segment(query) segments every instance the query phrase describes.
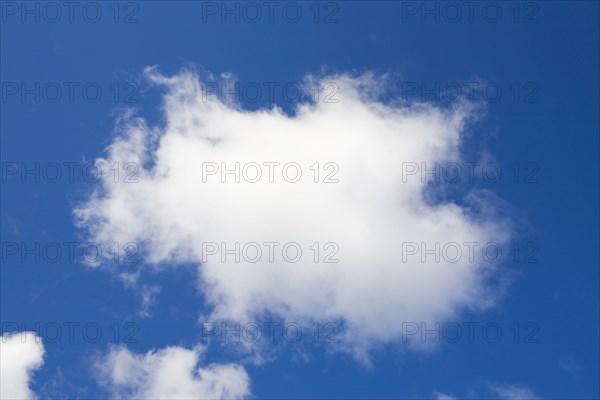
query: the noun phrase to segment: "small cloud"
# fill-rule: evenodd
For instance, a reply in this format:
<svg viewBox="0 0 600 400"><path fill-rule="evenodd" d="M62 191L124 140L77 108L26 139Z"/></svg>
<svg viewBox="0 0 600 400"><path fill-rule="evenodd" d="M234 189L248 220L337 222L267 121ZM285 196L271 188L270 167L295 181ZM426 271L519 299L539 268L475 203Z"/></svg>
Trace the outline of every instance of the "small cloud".
<svg viewBox="0 0 600 400"><path fill-rule="evenodd" d="M498 385L490 384L489 386L491 391L497 395L499 399L506 400L538 400L542 398L538 396L527 386L509 385Z"/></svg>
<svg viewBox="0 0 600 400"><path fill-rule="evenodd" d="M571 360L567 360L569 361L561 361L560 364L561 369L562 369L566 372L572 375L576 375L581 371L583 370L583 367L578 364L575 361Z"/></svg>
<svg viewBox="0 0 600 400"><path fill-rule="evenodd" d="M456 397L440 392L436 391L433 392L436 400L456 400Z"/></svg>
<svg viewBox="0 0 600 400"><path fill-rule="evenodd" d="M132 352L125 347L114 348L95 363L96 377L100 385L110 389L112 398L159 399L234 399L247 398L250 394L250 384L248 375L242 366L235 364L212 364L203 366L199 365L204 348L200 346L190 349L176 346L172 346L157 350L152 350L144 354L137 354Z"/></svg>
<svg viewBox="0 0 600 400"><path fill-rule="evenodd" d="M150 309L156 302L157 295L161 292L161 288L158 286L153 286L143 285L140 292L141 294L141 303L140 316L145 317L143 318L148 318L152 316Z"/></svg>
<svg viewBox="0 0 600 400"><path fill-rule="evenodd" d="M9 229L11 234L16 237L20 237L22 232L23 222L15 218L8 216L6 219L6 225Z"/></svg>

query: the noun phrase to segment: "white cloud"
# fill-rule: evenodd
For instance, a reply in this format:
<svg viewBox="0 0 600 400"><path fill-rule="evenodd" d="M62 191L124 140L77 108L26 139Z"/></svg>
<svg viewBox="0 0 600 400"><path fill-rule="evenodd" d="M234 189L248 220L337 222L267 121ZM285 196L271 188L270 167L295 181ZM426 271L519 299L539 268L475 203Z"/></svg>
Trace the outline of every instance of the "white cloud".
<svg viewBox="0 0 600 400"><path fill-rule="evenodd" d="M145 354L137 354L130 352L125 346L113 349L95 364L101 385L111 388L113 397L124 398L149 399L233 399L244 398L250 395L249 378L243 367L233 364L212 364L202 367L198 367L203 349L199 347L188 349L180 347L169 347L156 351L150 351Z"/></svg>
<svg viewBox="0 0 600 400"><path fill-rule="evenodd" d="M36 398L36 396L29 387L32 377L33 372L41 367L43 363L44 349L41 339L33 332L21 332L13 334L4 334L0 343L0 380L1 382L0 399L19 399L19 400Z"/></svg>
<svg viewBox="0 0 600 400"><path fill-rule="evenodd" d="M456 397L440 392L434 391L434 395L436 400L456 400Z"/></svg>
<svg viewBox="0 0 600 400"><path fill-rule="evenodd" d="M574 376L580 373L583 369L584 368L573 360L569 360L567 361L561 361L559 364L561 368L562 369L566 372Z"/></svg>
<svg viewBox="0 0 600 400"><path fill-rule="evenodd" d="M542 399L535 394L530 388L526 386L508 385L490 385L490 389L502 400L537 400Z"/></svg>
<svg viewBox="0 0 600 400"><path fill-rule="evenodd" d="M335 82L339 88L337 103L319 102L301 105L292 117L277 109L249 111L221 102L213 96L203 97L199 77L188 71L166 78L149 69L149 80L166 88L163 111L166 122L165 127L149 127L143 118L125 118L105 157L96 161L104 172L116 163L134 162L142 166L135 176L139 183L115 182L113 173L104 174L101 188L75 211L79 225L88 229L92 240L105 244L139 242L150 268L190 261L199 265L199 289L214 309L211 318L247 322L267 311L289 321L344 321L344 347L359 356L378 343L399 340L406 322L434 324L454 317L463 307L476 309L493 305L497 295L486 282L497 268L481 259L481 245L475 252L475 261L468 260L465 243L504 243L509 237L508 229L476 192L467 196L468 206L453 203L433 204L428 199L430 185L415 176L403 183L403 162L427 163L461 161L460 148L463 134L477 113L474 106L462 103L451 109L440 109L432 105L383 102L376 100L386 83L383 77L338 75L324 78L322 82ZM262 166L263 176L259 183L221 181L219 175L208 176L203 184L202 162L226 163L227 168L255 162ZM425 243L428 248L453 242L461 244L463 255L458 262L436 261L431 256L423 263L418 256L402 262L402 242ZM264 255L257 263L235 262L230 255L224 264L217 254L203 261L203 242L226 243L228 248L253 242L260 244ZM320 261L336 247L322 248L328 241L337 243L339 263L314 263L312 243L320 243ZM281 166L292 161L300 165L303 176L298 183L288 183L282 177ZM284 243L297 242L304 253L298 263L285 262L281 253ZM323 168L328 161L340 167L335 176L339 183L322 183L324 176L336 167ZM279 242L274 262L270 262L265 242ZM265 162L280 162L271 184ZM315 161L320 163L319 183L313 182ZM254 169L247 169L249 180L254 176ZM411 340L412 345L419 346L420 340Z"/></svg>

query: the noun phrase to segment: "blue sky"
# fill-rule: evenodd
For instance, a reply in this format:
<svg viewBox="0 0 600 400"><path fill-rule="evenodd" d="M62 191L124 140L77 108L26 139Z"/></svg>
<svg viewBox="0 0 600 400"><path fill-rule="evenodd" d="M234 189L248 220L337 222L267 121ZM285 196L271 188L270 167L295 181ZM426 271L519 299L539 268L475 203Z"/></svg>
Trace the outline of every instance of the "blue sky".
<svg viewBox="0 0 600 400"><path fill-rule="evenodd" d="M36 331L45 349L43 365L34 371L29 388L41 398L103 398L114 395L98 376L96 362L119 344L138 354L171 346L204 346L202 363L236 363L247 371L252 398L434 398L443 394L457 398L599 398L599 213L599 6L597 2L475 2L473 11L461 4L392 1L292 2L286 14L277 8L269 21L265 2L254 3L262 15L256 23L243 2L227 2L231 14L223 13L221 2L184 1L82 2L72 11L58 2L59 17L42 2L2 2L1 51L2 266L1 271L1 332ZM229 72L244 88L276 82L275 97L242 95L235 106L251 112L276 105L293 118L296 102L278 88L297 88L309 74L343 86L341 77L374 73L365 86L388 85L383 104L425 102L440 110L456 110L451 90L460 86L462 99L478 104L476 121L469 123L458 150L464 162L487 160L502 171L502 178L465 180L435 192L439 202L450 201L468 209L464 194L471 190L490 190L498 211L486 216L497 221L510 220L510 238L503 247L506 256L492 278L497 297L489 308L477 309L485 299L475 299L445 315L442 323L477 323L473 341L464 332L455 343L443 338L437 347L415 350L401 340L388 340L385 321L358 332L385 339L360 341L370 348L367 362L347 347L308 340L267 344L265 361L258 363L232 346L206 341L202 324L215 305L207 289L198 284L198 264L195 259L173 260L158 257L154 238L168 239L144 225L142 250L134 251L135 267L116 263L95 268L65 254L65 243L89 244L95 220L77 226L74 212L101 184L81 175L97 157L107 157L107 147L122 135L114 122L130 107L151 126L165 126L164 94L170 89L143 74L147 66L156 66L161 76L177 76L182 70L195 71L202 77ZM142 207L143 198L134 195L130 210L162 215L160 208ZM119 272L142 271L136 284L125 285ZM267 302L262 320L287 318ZM492 325L503 333L494 340L479 328ZM346 314L337 315L335 329L353 331L343 320ZM54 259L51 246L58 243L63 253ZM434 113L413 117L430 124ZM387 311L386 318L404 318L400 306L397 315ZM66 323L76 323L71 340ZM291 22L296 9L303 11L297 22ZM51 179L56 164L63 176ZM65 162L74 166L72 183ZM98 340L89 339L98 328L102 334ZM105 232L120 226L118 218ZM156 296L144 305L143 295ZM336 106L344 109L344 96ZM348 230L358 229L348 220Z"/></svg>

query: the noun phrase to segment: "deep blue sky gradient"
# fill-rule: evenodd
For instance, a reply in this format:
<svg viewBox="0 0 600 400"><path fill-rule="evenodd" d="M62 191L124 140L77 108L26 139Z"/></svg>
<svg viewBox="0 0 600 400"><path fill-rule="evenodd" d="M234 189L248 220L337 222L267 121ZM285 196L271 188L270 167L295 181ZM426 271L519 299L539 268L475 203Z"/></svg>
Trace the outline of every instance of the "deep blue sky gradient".
<svg viewBox="0 0 600 400"><path fill-rule="evenodd" d="M448 21L403 14L403 1L338 1L337 23L315 23L309 16L291 24L276 16L274 23L223 22L215 15L203 21L202 2L139 1L134 23L113 22L109 2L101 2L104 17L97 23L88 23L76 13L74 22L37 22L10 15L1 24L1 79L2 83L1 162L88 162L101 155L113 135L114 116L127 103L113 100L110 86L134 81L139 83L135 106L150 120L156 120L160 91L146 88L140 77L143 67L156 64L162 73L171 74L192 63L212 72L234 71L242 82L299 82L306 73L372 70L397 74L399 82L415 82L433 87L435 83L492 81L504 91L497 102L486 101L486 113L464 145L467 153L489 152L509 173L510 166L534 163L539 167L535 183L505 179L493 184L479 183L510 203L517 222L520 244L534 242L540 247L532 264L520 259L505 266L514 280L501 304L487 313L463 314L458 322L498 323L505 335L495 344L476 337L475 342L444 343L437 352L424 355L389 346L374 355L371 370L344 355L327 353L326 346L306 346L310 361L298 362L290 345L276 361L248 369L256 397L361 397L429 398L435 390L463 397L491 397L487 383L525 384L545 398L599 398L599 388L599 96L599 2L539 2L534 10L518 2L521 11L536 11L533 22L514 22L513 3L499 2L504 16L495 24L477 14L473 23ZM46 342L45 366L35 374L35 392L53 397L102 397L89 373L89 361L111 343L111 323L131 320L140 326L130 347L137 351L177 344L192 346L199 340L197 320L202 298L195 292L193 265L146 279L164 286L150 319L138 317L139 298L110 275L64 259L57 263L22 261L13 256L1 264L1 319L4 332L10 322L23 322L32 330L37 322L97 322L103 329L103 338L95 344L83 340L79 330L72 344L64 336L55 343ZM1 242L75 242L82 233L73 226L72 209L94 185L86 182L22 182L17 179L2 180ZM73 103L65 95L55 103L6 94L6 82L32 86L37 82L97 82L104 92L97 104L85 100L77 89ZM538 327L537 343L513 342L510 326L532 322ZM225 349L212 347L207 361L237 360ZM535 93L515 100L513 87L523 88L528 83ZM571 373L560 367L562 362L576 366ZM278 105L289 108L281 98Z"/></svg>

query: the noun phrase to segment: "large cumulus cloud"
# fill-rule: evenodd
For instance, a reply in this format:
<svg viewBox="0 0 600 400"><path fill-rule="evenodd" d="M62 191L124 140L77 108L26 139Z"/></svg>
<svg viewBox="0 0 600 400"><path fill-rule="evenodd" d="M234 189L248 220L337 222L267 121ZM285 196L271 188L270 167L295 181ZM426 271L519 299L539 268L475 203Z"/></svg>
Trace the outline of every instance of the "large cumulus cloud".
<svg viewBox="0 0 600 400"><path fill-rule="evenodd" d="M118 134L97 165L106 171L115 163L133 162L140 166L135 184L115 181L114 176L106 173L100 187L75 212L79 225L87 229L92 239L105 244L139 242L148 268L192 262L198 265L198 286L212 309L211 319L249 321L267 312L286 320L316 321L335 320L344 322L344 346L358 354L377 344L396 340L402 335L403 321L433 323L447 320L463 309L493 305L495 293L486 282L496 271L476 250L473 258L464 255L456 261L414 258L402 260L403 242L419 243L431 248L437 243L504 243L510 235L506 224L491 211L475 193L468 194L472 207L463 202L432 202L428 179L403 179L403 163L434 164L460 161L463 135L477 115L477 108L465 102L448 108L383 99L384 77L368 74L357 76L342 74L311 80L312 84L333 81L339 89L335 102L315 101L300 105L291 116L277 107L250 111L205 94L200 78L189 70L168 78L148 68L148 79L165 90L163 107L164 124L151 127L144 119L130 116L121 121ZM254 247L247 247L249 256L236 262L234 256L208 255L207 243L225 244L229 249L251 243L261 244L262 256L257 262L247 262L256 255ZM281 253L285 243L296 243L303 253L298 262L287 261ZM222 183L222 167L233 169L236 163L248 167L237 183L234 174L227 175ZM273 261L263 243L277 242ZM296 166L283 179L283 165L293 162ZM323 263L324 256L335 252L336 263ZM255 183L256 165L262 166L262 178ZM291 184L299 166L303 177ZM320 254L315 258L314 242L319 244ZM315 168L321 172L315 182ZM270 177L268 164L274 166Z"/></svg>

